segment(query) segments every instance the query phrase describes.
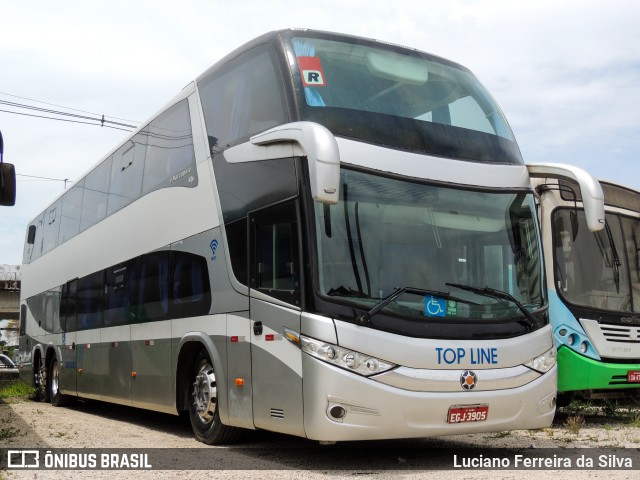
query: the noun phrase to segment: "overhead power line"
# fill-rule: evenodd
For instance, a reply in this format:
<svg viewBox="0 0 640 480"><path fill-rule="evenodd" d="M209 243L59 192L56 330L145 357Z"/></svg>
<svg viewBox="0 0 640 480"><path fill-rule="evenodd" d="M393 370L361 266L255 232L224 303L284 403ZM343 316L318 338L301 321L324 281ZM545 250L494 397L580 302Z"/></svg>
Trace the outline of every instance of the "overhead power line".
<svg viewBox="0 0 640 480"><path fill-rule="evenodd" d="M17 98L46 105L48 105L66 109L67 110L75 111L92 115L100 115L95 113L86 111L64 106L59 105L25 97L9 94L4 92L0 92L0 95L9 96L7 97ZM111 116L107 116L116 120L120 120L133 123L140 123L139 121L127 119L120 118Z"/></svg>
<svg viewBox="0 0 640 480"><path fill-rule="evenodd" d="M98 126L120 130L129 132L133 129L116 127L108 125L104 125L100 123L93 122L72 120L60 118L50 117L39 115L30 114L5 110L0 109L0 112L32 117L66 122L84 124Z"/></svg>
<svg viewBox="0 0 640 480"><path fill-rule="evenodd" d="M107 116L61 106L26 98L0 92L0 94L44 104L58 107L87 114L83 115L46 108L4 100L0 100L0 104L11 108L37 112L46 115L42 115L11 110L0 109L0 112L45 119L92 125L127 131L131 131L137 128L137 125L133 125L108 119L113 118L117 120L124 120Z"/></svg>
<svg viewBox="0 0 640 480"><path fill-rule="evenodd" d="M64 182L65 190L67 186L67 183L73 183L73 181L68 178L63 179L53 178L38 176L23 174L17 174L15 175L19 177L23 177L40 180L51 181Z"/></svg>

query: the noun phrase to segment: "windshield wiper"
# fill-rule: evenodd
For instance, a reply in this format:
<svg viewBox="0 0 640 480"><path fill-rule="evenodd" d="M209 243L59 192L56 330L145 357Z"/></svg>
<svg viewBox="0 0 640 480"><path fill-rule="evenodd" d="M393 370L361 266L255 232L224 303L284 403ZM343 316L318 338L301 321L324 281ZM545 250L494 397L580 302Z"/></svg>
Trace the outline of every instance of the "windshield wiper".
<svg viewBox="0 0 640 480"><path fill-rule="evenodd" d="M529 312L521 302L512 295L506 292L488 287L482 287L453 283L445 283L445 285L475 293L480 295L509 301L516 305L517 307L523 314L529 322L531 326L539 326L539 320Z"/></svg>
<svg viewBox="0 0 640 480"><path fill-rule="evenodd" d="M605 226L606 232L610 246L612 255L612 267L615 286L618 294L620 291L620 269L621 263L613 237L610 227L608 222L605 222Z"/></svg>
<svg viewBox="0 0 640 480"><path fill-rule="evenodd" d="M418 288L410 287L404 287L400 288L396 288L393 293L392 293L383 299L370 310L362 315L356 318L356 321L360 323L366 323L376 314L381 310L392 302L398 297L404 293L408 293L418 295L430 295L445 298L449 300L462 301L468 303L473 303L456 297L452 297L449 292L444 292Z"/></svg>

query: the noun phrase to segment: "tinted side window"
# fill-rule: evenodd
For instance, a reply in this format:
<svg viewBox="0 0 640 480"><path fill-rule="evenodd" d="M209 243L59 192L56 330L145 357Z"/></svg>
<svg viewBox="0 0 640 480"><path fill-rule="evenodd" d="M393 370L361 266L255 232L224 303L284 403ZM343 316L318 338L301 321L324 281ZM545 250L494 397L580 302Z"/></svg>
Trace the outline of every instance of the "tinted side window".
<svg viewBox="0 0 640 480"><path fill-rule="evenodd" d="M185 252L173 251L172 294L174 311L172 316L177 317L187 317L207 314L211 306L211 292L206 258Z"/></svg>
<svg viewBox="0 0 640 480"><path fill-rule="evenodd" d="M49 252L57 246L59 231L60 227L61 201L58 201L46 209L44 216L44 226L43 237L42 254Z"/></svg>
<svg viewBox="0 0 640 480"><path fill-rule="evenodd" d="M26 300L29 310L33 316L35 321L41 328L45 329L46 325L44 315L44 311L42 303L42 295L34 295Z"/></svg>
<svg viewBox="0 0 640 480"><path fill-rule="evenodd" d="M29 263L34 261L40 257L42 250L45 212L43 213L30 224L27 230L27 239L33 242L26 241L23 253L23 263ZM35 233L31 239L30 236L33 231Z"/></svg>
<svg viewBox="0 0 640 480"><path fill-rule="evenodd" d="M62 291L60 309L60 315L63 331L68 332L77 331L77 280L72 280L63 286Z"/></svg>
<svg viewBox="0 0 640 480"><path fill-rule="evenodd" d="M247 286L248 269L247 264L247 219L246 217L226 225L225 227L229 248L230 259L233 271L237 280Z"/></svg>
<svg viewBox="0 0 640 480"><path fill-rule="evenodd" d="M123 325L135 320L136 316L136 276L135 261L128 261L112 267L108 268L106 272L106 301L104 315L104 327Z"/></svg>
<svg viewBox="0 0 640 480"><path fill-rule="evenodd" d="M251 265L250 286L274 297L295 305L300 305L300 269L296 202L288 202L252 213L250 217L251 233Z"/></svg>
<svg viewBox="0 0 640 480"><path fill-rule="evenodd" d="M112 157L109 157L88 174L85 178L85 191L83 201L80 230L83 231L106 218L109 187L111 173Z"/></svg>
<svg viewBox="0 0 640 480"><path fill-rule="evenodd" d="M98 328L102 326L102 321L103 293L104 289L103 272L102 271L78 279L77 296L77 325L79 330Z"/></svg>
<svg viewBox="0 0 640 480"><path fill-rule="evenodd" d="M61 287L56 287L44 293L44 310L45 318L50 319L51 323L51 333L58 333L62 332L61 321L59 314L60 306Z"/></svg>
<svg viewBox="0 0 640 480"><path fill-rule="evenodd" d="M146 131L142 131L135 136L116 151L113 156L110 183L108 205L108 216L125 206L139 198L141 194L146 145Z"/></svg>
<svg viewBox="0 0 640 480"><path fill-rule="evenodd" d="M207 131L212 143L211 147L214 151L216 146L221 149L238 139L287 122L277 75L269 52L264 49L259 49L240 56L223 69L202 80L198 85L202 100Z"/></svg>
<svg viewBox="0 0 640 480"><path fill-rule="evenodd" d="M138 290L138 321L150 321L168 318L170 297L169 289L170 277L170 251L164 252L156 252L142 256L140 260Z"/></svg>
<svg viewBox="0 0 640 480"><path fill-rule="evenodd" d="M257 230L257 244L259 261L256 288L267 290L294 290L295 278L294 272L295 248L295 233L293 229L295 224L285 222L259 226Z"/></svg>
<svg viewBox="0 0 640 480"><path fill-rule="evenodd" d="M84 179L77 183L68 191L63 195L62 200L59 238L57 243L61 244L78 234L80 230L80 223L84 190Z"/></svg>
<svg viewBox="0 0 640 480"><path fill-rule="evenodd" d="M197 185L197 177L189 111L187 100L183 100L170 108L151 123L148 128L148 141L142 188L143 195L157 189L169 186L184 186L193 187Z"/></svg>

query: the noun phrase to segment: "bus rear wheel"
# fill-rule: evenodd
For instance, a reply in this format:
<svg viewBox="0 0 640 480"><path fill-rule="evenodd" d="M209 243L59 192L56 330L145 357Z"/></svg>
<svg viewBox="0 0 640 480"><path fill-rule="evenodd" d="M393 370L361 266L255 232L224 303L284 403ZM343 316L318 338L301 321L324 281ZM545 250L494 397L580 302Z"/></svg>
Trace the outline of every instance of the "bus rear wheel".
<svg viewBox="0 0 640 480"><path fill-rule="evenodd" d="M197 355L192 372L189 402L189 414L191 425L197 440L209 445L230 443L236 440L239 436L240 431L236 428L224 425L219 418L216 377L213 365L207 352L203 349Z"/></svg>
<svg viewBox="0 0 640 480"><path fill-rule="evenodd" d="M34 382L35 394L36 401L45 402L49 401L49 391L47 385L47 370L46 366L41 357L37 357L39 358L34 362L33 369Z"/></svg>
<svg viewBox="0 0 640 480"><path fill-rule="evenodd" d="M48 379L49 378L48 386L49 388L49 395L51 400L51 404L56 407L62 407L67 403L68 397L62 394L59 389L60 371L60 367L56 357L53 357L50 364Z"/></svg>

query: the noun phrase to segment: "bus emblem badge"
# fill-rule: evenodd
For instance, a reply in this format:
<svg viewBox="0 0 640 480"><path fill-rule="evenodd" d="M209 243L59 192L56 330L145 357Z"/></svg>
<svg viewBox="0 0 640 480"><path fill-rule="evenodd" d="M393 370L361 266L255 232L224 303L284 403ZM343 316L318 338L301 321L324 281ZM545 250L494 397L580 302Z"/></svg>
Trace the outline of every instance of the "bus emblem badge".
<svg viewBox="0 0 640 480"><path fill-rule="evenodd" d="M465 390L471 390L475 388L477 384L477 377L474 372L469 370L465 370L460 377L460 381L461 387Z"/></svg>

